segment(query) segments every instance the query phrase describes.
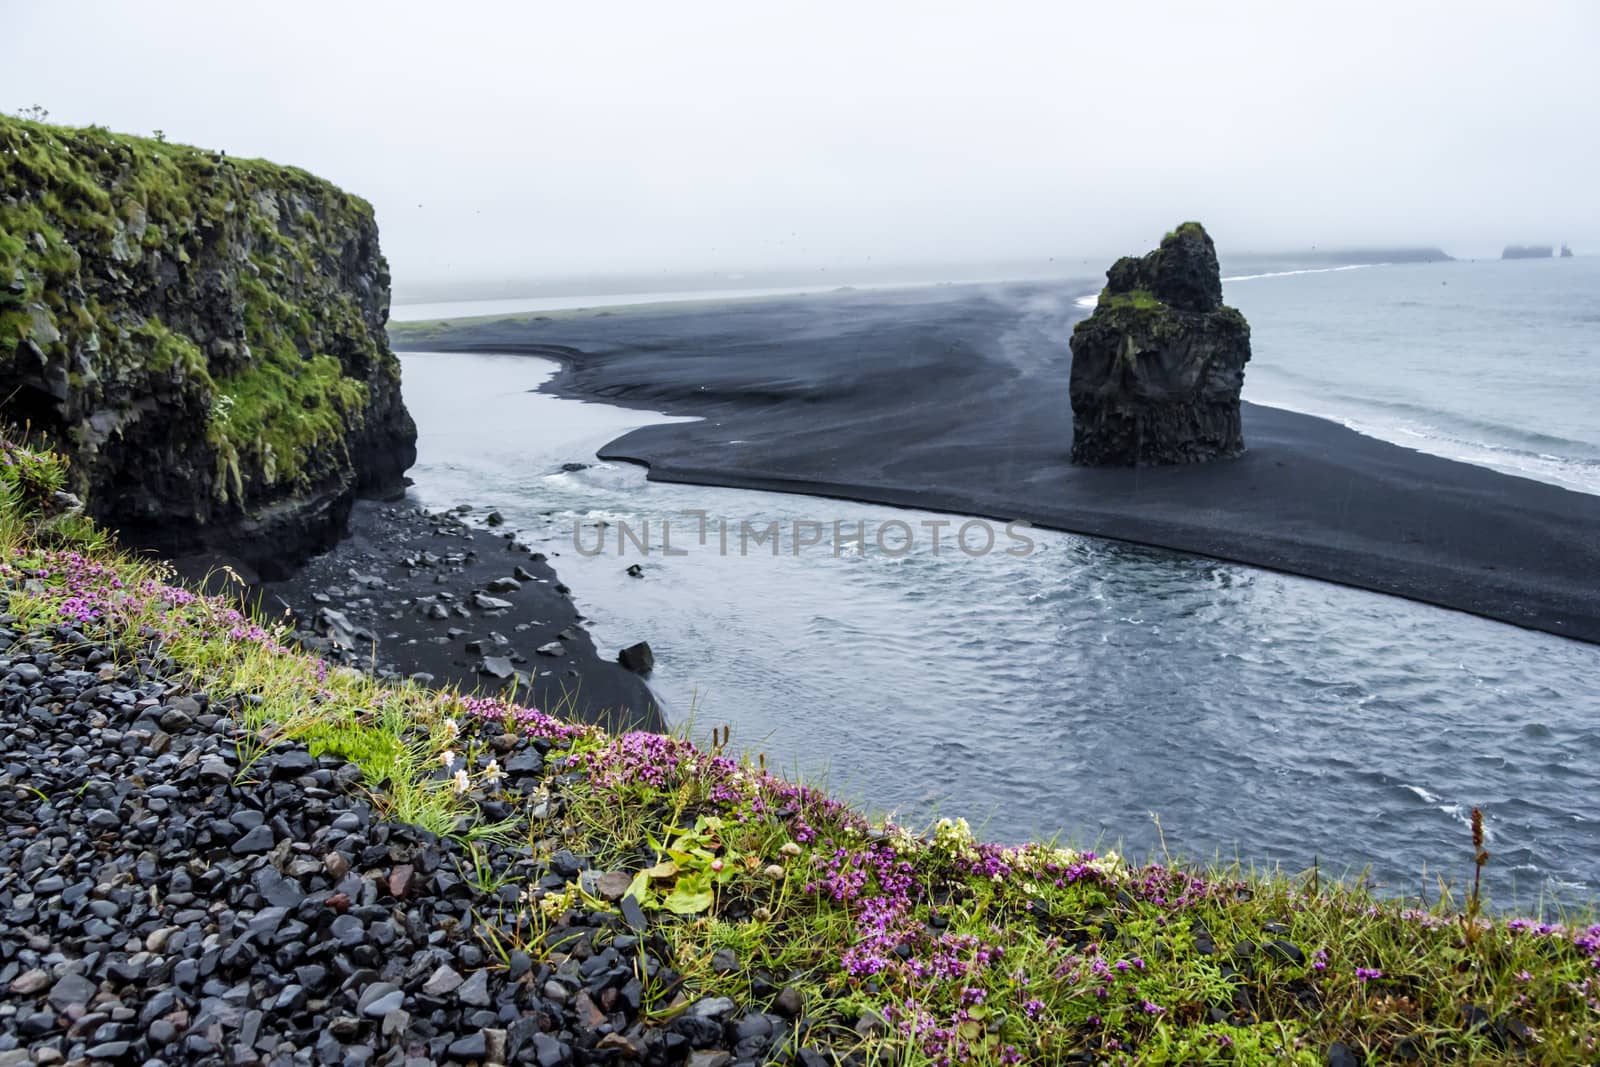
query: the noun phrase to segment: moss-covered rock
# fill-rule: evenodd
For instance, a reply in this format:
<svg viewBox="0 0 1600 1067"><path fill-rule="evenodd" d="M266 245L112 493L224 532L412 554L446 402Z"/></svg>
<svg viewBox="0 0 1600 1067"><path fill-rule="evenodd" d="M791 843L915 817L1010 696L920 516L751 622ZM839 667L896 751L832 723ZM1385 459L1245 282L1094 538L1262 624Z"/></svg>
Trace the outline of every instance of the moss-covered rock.
<svg viewBox="0 0 1600 1067"><path fill-rule="evenodd" d="M91 128L70 130L0 115L0 418L42 437L71 461L71 482L97 520L120 530L125 540L176 554L219 549L273 573L337 537L356 491L392 489L415 458L415 428L400 399L399 366L385 339L390 283L370 205L301 170Z"/></svg>
<svg viewBox="0 0 1600 1067"><path fill-rule="evenodd" d="M1076 463L1105 466L1190 463L1238 455L1244 448L1239 403L1244 366L1250 357L1249 326L1237 310L1223 306L1219 266L1212 241L1200 224L1188 221L1166 235L1158 248L1142 257L1121 257L1107 272L1108 282L1091 317L1078 324L1070 341L1073 355L1070 385L1073 425L1072 459Z"/></svg>

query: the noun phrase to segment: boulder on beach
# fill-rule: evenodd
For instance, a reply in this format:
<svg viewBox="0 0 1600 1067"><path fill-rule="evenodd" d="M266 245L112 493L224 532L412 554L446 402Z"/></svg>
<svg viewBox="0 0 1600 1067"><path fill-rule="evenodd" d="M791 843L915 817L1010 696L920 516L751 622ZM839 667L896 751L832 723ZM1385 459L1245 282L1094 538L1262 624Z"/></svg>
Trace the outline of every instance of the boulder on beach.
<svg viewBox="0 0 1600 1067"><path fill-rule="evenodd" d="M1249 326L1239 311L1223 305L1220 272L1213 242L1200 223L1186 222L1165 236L1159 248L1140 258L1122 257L1107 272L1108 282L1091 317L1077 324L1071 339L1070 397L1073 415L1072 462L1095 467L1185 464L1235 456L1244 451L1239 402L1244 366L1250 357Z"/></svg>
<svg viewBox="0 0 1600 1067"><path fill-rule="evenodd" d="M653 670L654 662L653 652L647 642L640 642L619 651L617 661L626 669L638 674L649 674Z"/></svg>

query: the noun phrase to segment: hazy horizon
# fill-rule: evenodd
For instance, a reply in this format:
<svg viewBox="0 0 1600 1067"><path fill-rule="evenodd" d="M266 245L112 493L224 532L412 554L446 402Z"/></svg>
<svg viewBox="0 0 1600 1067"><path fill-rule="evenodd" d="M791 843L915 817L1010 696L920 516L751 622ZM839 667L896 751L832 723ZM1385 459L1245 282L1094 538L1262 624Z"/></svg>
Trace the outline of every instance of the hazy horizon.
<svg viewBox="0 0 1600 1067"><path fill-rule="evenodd" d="M54 123L108 127L301 166L373 202L398 290L583 278L795 273L847 279L991 264L1038 264L1038 274L1099 274L1114 255L1143 251L1179 220L1203 220L1225 256L1356 247L1436 246L1462 259L1496 255L1506 243L1570 243L1579 254L1600 249L1600 221L1590 190L1600 157L1589 110L1600 95L1600 9L1575 0L1524 4L1512 18L1487 5L1233 4L1219 12L1171 2L1129 12L1016 3L977 13L966 7L819 5L791 10L716 3L578 11L526 5L278 4L272 13L188 3L3 2L19 45L0 74L0 111L42 105Z"/></svg>

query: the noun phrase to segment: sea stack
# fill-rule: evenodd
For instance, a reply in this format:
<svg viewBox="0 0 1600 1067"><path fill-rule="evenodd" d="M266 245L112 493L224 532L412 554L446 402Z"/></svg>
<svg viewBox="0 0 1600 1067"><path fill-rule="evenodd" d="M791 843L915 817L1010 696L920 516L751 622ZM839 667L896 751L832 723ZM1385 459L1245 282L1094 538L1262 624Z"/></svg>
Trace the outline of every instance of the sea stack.
<svg viewBox="0 0 1600 1067"><path fill-rule="evenodd" d="M1071 341L1070 397L1073 415L1072 462L1092 466L1176 465L1232 457L1244 451L1239 404L1245 363L1250 359L1249 327L1241 313L1222 304L1221 276L1213 242L1199 222L1186 222L1165 236L1159 248L1140 258L1122 257L1107 272L1108 282L1092 315L1076 326Z"/></svg>

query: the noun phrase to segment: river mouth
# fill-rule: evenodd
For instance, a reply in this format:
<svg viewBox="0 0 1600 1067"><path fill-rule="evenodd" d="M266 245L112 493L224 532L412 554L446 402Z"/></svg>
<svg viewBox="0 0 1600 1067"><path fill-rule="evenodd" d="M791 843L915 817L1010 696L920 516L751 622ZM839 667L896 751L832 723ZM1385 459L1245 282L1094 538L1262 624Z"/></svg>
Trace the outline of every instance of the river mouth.
<svg viewBox="0 0 1600 1067"><path fill-rule="evenodd" d="M1414 894L1438 875L1459 883L1471 872L1468 810L1485 807L1494 859L1486 875L1499 906L1586 901L1600 882L1600 816L1592 806L1600 732L1584 711L1600 704L1600 648L1381 595L1251 568L1048 531L1028 531L1034 552L1009 555L1001 523L994 552L933 551L926 536L904 556L874 551L877 529L899 520L914 529L954 517L798 496L647 482L640 468L595 460L600 445L659 416L533 392L557 368L532 357L405 353L406 398L421 430L413 496L426 505L494 507L553 559L603 649L646 638L658 657L653 681L671 720L701 733L729 722L737 746L913 825L939 814L964 815L993 840L1058 837L1080 844L1117 844L1139 857L1166 847L1185 857L1368 874L1385 892ZM869 551L835 554L832 544L722 549L715 519L792 530L797 522L868 524ZM651 523L652 554L616 538ZM673 523L674 557L658 551L664 522ZM694 510L714 521L703 546ZM582 553L604 532L608 551Z"/></svg>

